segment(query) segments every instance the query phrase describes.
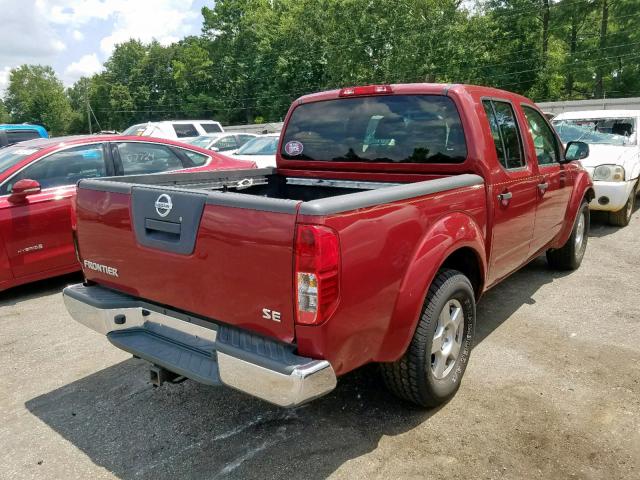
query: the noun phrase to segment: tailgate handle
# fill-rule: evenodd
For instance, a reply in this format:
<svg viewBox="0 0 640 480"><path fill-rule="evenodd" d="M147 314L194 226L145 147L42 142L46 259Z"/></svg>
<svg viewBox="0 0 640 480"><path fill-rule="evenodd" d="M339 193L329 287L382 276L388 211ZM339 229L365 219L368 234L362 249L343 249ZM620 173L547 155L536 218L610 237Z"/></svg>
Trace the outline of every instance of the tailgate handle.
<svg viewBox="0 0 640 480"><path fill-rule="evenodd" d="M145 218L145 229L147 234L153 236L154 233L160 233L165 239L168 233L171 236L168 238L174 237L178 240L180 238L181 230L181 223L156 220L157 219Z"/></svg>

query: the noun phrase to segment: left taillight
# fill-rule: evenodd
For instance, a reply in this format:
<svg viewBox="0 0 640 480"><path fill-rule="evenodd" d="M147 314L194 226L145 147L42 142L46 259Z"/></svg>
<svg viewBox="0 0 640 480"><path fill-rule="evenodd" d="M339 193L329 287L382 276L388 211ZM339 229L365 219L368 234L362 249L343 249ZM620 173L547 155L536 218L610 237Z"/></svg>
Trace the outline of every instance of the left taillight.
<svg viewBox="0 0 640 480"><path fill-rule="evenodd" d="M297 323L304 325L318 325L328 320L335 311L339 301L340 291L340 249L338 233L326 226L302 224L296 228L295 255L295 272Z"/></svg>

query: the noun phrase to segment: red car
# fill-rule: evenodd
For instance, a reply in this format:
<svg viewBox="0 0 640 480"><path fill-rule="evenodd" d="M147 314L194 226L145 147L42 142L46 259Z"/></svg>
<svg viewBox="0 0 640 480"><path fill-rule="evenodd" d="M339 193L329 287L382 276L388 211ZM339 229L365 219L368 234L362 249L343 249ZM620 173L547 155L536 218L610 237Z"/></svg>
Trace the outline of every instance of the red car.
<svg viewBox="0 0 640 480"><path fill-rule="evenodd" d="M477 301L484 292L539 255L546 253L551 268L577 269L588 245L589 201L595 197L590 177L577 161L589 155L589 145L571 141L565 149L540 109L529 99L501 90L465 85L407 84L348 88L306 96L294 102L285 121L276 160L278 168L233 173L244 180L217 192L208 185L220 184L219 172L207 172L208 179L184 174L182 188L166 187L168 175L148 175L144 185L126 177L110 182L83 179L78 186L78 248L87 282L64 289L66 308L77 321L107 336L113 345L151 362L154 383L178 374L209 385L225 385L282 406L294 406L327 393L335 387L337 377L368 363L379 363L388 387L401 397L424 406L436 406L451 398L460 384L474 341Z"/></svg>
<svg viewBox="0 0 640 480"><path fill-rule="evenodd" d="M187 169L192 171L254 168L254 164L245 161L233 160L200 148L168 140L123 136L83 136L33 140L0 149L0 291L21 284L79 270L72 235L72 201L76 191L76 183L81 179L154 173Z"/></svg>

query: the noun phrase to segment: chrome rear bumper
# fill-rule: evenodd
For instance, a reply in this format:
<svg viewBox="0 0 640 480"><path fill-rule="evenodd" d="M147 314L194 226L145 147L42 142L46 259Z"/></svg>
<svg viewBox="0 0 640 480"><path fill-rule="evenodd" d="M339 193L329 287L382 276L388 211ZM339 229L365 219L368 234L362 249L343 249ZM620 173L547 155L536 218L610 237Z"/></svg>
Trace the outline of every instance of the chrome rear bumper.
<svg viewBox="0 0 640 480"><path fill-rule="evenodd" d="M169 310L99 286L85 286L80 284L64 288L63 297L67 310L75 320L93 330L106 336L115 346L166 369L199 382L211 385L225 385L283 407L293 407L317 398L333 390L336 385L335 372L328 361L306 358L294 354L290 346L249 332L211 322L186 314Z"/></svg>

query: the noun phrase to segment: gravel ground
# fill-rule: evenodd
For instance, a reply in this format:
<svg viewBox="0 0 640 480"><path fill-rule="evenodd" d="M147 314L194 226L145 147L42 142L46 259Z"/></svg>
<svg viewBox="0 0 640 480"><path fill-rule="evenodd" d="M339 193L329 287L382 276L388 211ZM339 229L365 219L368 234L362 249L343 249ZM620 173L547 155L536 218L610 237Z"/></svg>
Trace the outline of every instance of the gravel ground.
<svg viewBox="0 0 640 480"><path fill-rule="evenodd" d="M371 478L469 479L640 479L640 306L635 295L640 289L640 215L637 211L629 228L616 229L595 218L585 259L580 270L569 274L551 272L541 257L488 293L479 304L476 345L460 391L451 402L437 410L421 411L387 394L374 368L365 368L342 378L334 393L296 410L282 410L230 390L205 387L191 382L152 388L145 364L112 347L105 338L71 321L59 296L63 286L79 280L73 276L13 289L0 295L0 478L95 479L253 478L348 479Z"/></svg>

